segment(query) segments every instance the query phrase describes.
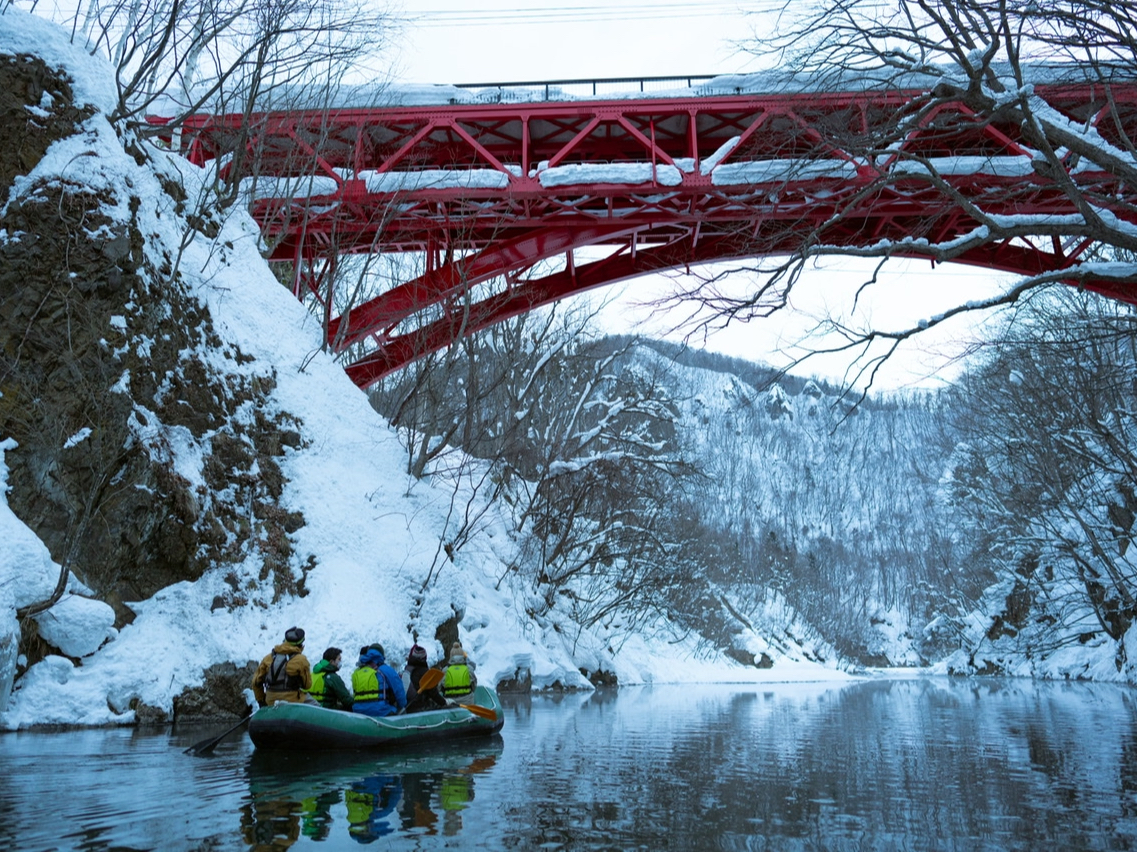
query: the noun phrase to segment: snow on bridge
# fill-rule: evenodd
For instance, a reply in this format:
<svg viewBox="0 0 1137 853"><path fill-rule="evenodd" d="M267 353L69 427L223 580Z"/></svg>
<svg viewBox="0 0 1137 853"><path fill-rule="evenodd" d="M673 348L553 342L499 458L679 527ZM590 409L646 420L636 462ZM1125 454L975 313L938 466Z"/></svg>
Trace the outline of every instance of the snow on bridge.
<svg viewBox="0 0 1137 853"><path fill-rule="evenodd" d="M961 102L929 103L934 79L883 82L865 77L842 87L829 80L762 74L614 80L336 90L334 109L286 98L266 113L191 115L170 139L199 164L216 159L244 188L271 249L270 260L294 263L296 295L315 294L328 312L329 339L337 351L364 342L371 350L346 369L361 386L481 328L577 292L648 273L722 260L794 252L806 237L843 248L890 241L908 255L927 256L927 246L957 240L978 227L963 201L993 216L1053 218L1077 213L1066 191L1038 170L1039 157L1013 118L982 119ZM1033 87L1040 107L1132 162L1124 138L1137 138L1137 83L1122 80L1109 90L1078 78L1059 79L1051 67ZM344 254L382 251L420 254L422 273L337 317L332 310L335 261ZM1065 268L1088 246L1018 239L964 251L955 260L1026 274ZM1065 180L1115 200L1117 216L1133 222L1133 191L1102 166L1074 157L1064 158ZM874 133L901 118L914 122L891 146L873 147ZM412 318L429 306L441 306L441 316L415 327ZM574 252L598 246L600 256L579 264ZM1106 117L1111 102L1119 112L1121 130ZM556 272L537 271L550 259L562 259ZM492 291L471 305L470 290Z"/></svg>

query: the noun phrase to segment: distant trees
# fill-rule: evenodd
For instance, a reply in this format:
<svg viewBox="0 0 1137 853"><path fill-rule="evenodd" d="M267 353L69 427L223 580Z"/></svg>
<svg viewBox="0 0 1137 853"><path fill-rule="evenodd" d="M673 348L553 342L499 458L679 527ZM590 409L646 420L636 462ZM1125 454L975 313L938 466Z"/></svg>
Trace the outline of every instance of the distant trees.
<svg viewBox="0 0 1137 853"><path fill-rule="evenodd" d="M520 556L501 581L516 586L533 619L570 617L576 625L631 625L653 613L667 613L676 624L707 632L729 647L731 632L779 596L848 658L881 662L907 643L906 662L933 658L956 639L942 624L925 636L924 629L944 613L953 618L972 605L991 575L976 579L958 571L961 550L952 520L937 503L940 476L955 442L941 397L915 395L865 402L852 418L832 406L836 390L794 379L792 395L774 384L761 391L724 373L685 369L633 339L594 339L585 317L554 308L504 323L421 360L376 386L372 399L405 438L409 474L465 481L439 554L459 552L492 501L513 517ZM888 619L891 633L911 632L906 641L877 630Z"/></svg>
<svg viewBox="0 0 1137 853"><path fill-rule="evenodd" d="M729 589L743 611L759 606L771 589L778 593L845 656L867 662L902 653L907 661L937 656L939 639L924 636L924 628L944 611L955 612L953 597L959 594L964 579L952 576L956 565L949 518L944 518L936 504L936 490L943 463L955 442L946 427L944 406L932 395L865 401L850 418L817 383L806 383L797 394L761 392L731 381L718 391L700 393L690 405L696 421L691 452L707 473L696 499L702 525L715 532L719 542L708 577ZM874 626L886 623L898 635L892 643Z"/></svg>

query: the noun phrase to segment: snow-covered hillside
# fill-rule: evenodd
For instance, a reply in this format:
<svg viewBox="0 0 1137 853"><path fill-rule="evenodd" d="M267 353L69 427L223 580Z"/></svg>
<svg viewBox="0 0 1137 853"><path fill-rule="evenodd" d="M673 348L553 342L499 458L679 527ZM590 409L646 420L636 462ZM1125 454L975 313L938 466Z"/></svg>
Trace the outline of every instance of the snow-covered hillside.
<svg viewBox="0 0 1137 853"><path fill-rule="evenodd" d="M952 587L950 575L936 573L936 565L951 568L952 554L943 546L953 528L952 518L939 515L935 500L950 441L934 394L867 400L855 407L818 381L755 374L751 378L760 388L741 380L728 361L718 368L687 366L641 346L642 370L666 371L666 383L681 412L680 434L686 453L699 460L711 482L702 499L702 521L733 544L731 571L721 580L740 604L756 595L763 600L767 587L781 592L800 615L844 656L872 664L913 665L935 658L936 652L925 628L936 608L925 596L933 588L947 593Z"/></svg>
<svg viewBox="0 0 1137 853"><path fill-rule="evenodd" d="M612 652L605 637L586 634L571 647L552 620L535 623L497 582L514 551L506 525L492 522L423 588L446 533L452 491L405 475L405 457L395 435L329 356L319 350L320 326L273 276L259 254L259 234L251 218L236 211L218 222L219 230L210 238L191 229L168 187L181 185L190 199L201 197L209 176L179 158L132 138L133 157L104 116L113 101L113 71L67 43L65 32L36 17L9 9L0 19L0 55L34 53L72 78L76 101L95 108L78 133L55 142L31 172L17 179L6 205L20 204L48 184L81 186L117 203L103 203L102 212L112 223L132 217L147 240L146 253L173 257L188 292L206 308L221 345L197 354L225 374L269 370L277 380L263 408L295 419L303 443L283 451L281 506L303 515L304 524L290 534L291 551L301 563L310 556L302 592L273 598L255 560L213 564L199 579L170 585L144 601L126 602L137 618L116 632L110 607L90 601L91 589L72 578L69 596L38 618L41 635L57 650L25 670L14 654L20 630L14 611L50 594L59 570L27 527L0 500L0 705L4 727L17 728L43 723L130 724L140 704L170 712L174 699L213 663L258 660L294 624L305 628L311 654L333 645L349 651L376 640L387 646L389 660L400 661L416 636L436 660L444 651L435 639L435 628L457 616L459 634L482 679L492 684L528 673L534 687L591 688L580 669L610 671L622 682L716 680L804 680L848 677L830 666L776 659L771 669L748 668L701 648L693 638L667 643L668 625L657 624ZM154 414L154 401L133 398L132 440L163 454L173 469L191 484L202 484L203 444L186 430L165 425ZM128 348L141 353L152 343L133 333L126 315L114 321ZM237 586L248 595L244 607L214 607ZM124 371L116 391L131 395L130 374ZM237 363L233 351L253 357L251 368ZM0 241L18 241L28 236L3 232ZM5 708L5 688L19 672ZM78 431L67 440L81 442L87 437ZM4 453L20 453L7 441Z"/></svg>

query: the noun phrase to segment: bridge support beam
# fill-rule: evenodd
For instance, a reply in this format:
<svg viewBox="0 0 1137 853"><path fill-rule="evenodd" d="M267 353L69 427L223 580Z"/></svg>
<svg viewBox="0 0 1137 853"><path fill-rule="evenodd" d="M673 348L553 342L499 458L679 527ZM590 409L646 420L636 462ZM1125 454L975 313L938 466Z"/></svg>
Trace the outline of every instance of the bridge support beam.
<svg viewBox="0 0 1137 853"><path fill-rule="evenodd" d="M715 91L711 80L688 96L528 103L478 103L286 112L268 115L194 116L182 123L178 144L201 163L237 152L269 189L250 205L278 259L294 263L293 293L316 295L325 314L327 341L337 352L373 346L373 351L352 362L348 372L362 385L487 325L576 292L649 272L736 258L791 254L819 244L850 249L878 246L919 257L919 246L962 244L990 222L1038 221L1037 233L1016 225L1017 241L986 242L951 259L1027 274L1065 269L1084 253L1089 245L1044 244L1061 222L1075 222L1062 236L1078 235L1085 197L1124 228L1137 226L1137 183L1096 164L1070 157L1049 164L1062 173L1054 177L1035 169L1040 156L1011 115L978 117L963 103L938 102L926 91L785 92L773 94ZM1034 85L1033 94L1078 127L1088 127L1122 151L1137 134L1137 81L1119 81L1107 87L1086 83ZM334 317L334 257L370 252L415 253L425 258L420 274ZM1137 284L1118 279L1082 283L1089 288L1137 304ZM578 265L578 251L590 247L609 247L608 258ZM564 256L567 269L547 276L539 263ZM417 313L440 308L443 315L413 327ZM881 148L876 133L899 129L894 143ZM897 116L923 116L900 129Z"/></svg>

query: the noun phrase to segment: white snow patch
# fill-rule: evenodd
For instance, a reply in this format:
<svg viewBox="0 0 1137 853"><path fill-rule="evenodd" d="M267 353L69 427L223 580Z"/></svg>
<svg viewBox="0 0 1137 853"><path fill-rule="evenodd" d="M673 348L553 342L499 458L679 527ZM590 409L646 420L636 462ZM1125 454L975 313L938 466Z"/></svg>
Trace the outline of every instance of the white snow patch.
<svg viewBox="0 0 1137 853"><path fill-rule="evenodd" d="M41 637L68 657L84 657L97 651L103 642L114 637L117 633L113 627L115 616L113 608L102 601L70 594L66 594L48 610L35 616Z"/></svg>
<svg viewBox="0 0 1137 853"><path fill-rule="evenodd" d="M65 450L78 445L92 434L92 429L88 427L84 427L67 439L63 446Z"/></svg>

